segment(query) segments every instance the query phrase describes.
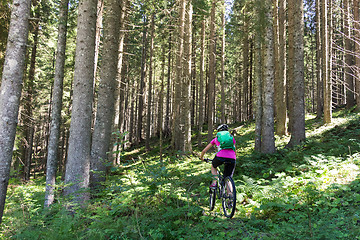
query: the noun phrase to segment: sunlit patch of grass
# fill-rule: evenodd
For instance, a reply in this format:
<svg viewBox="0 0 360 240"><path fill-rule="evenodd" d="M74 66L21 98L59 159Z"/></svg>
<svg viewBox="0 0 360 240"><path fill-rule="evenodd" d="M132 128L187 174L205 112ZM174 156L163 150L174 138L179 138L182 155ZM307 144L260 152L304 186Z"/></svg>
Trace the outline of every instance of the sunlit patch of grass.
<svg viewBox="0 0 360 240"><path fill-rule="evenodd" d="M342 125L346 123L349 119L345 118L333 118L332 122L328 124L323 124L316 128L312 131L308 132L306 135L307 137L311 137L321 135L323 134L330 129L331 129L338 125Z"/></svg>

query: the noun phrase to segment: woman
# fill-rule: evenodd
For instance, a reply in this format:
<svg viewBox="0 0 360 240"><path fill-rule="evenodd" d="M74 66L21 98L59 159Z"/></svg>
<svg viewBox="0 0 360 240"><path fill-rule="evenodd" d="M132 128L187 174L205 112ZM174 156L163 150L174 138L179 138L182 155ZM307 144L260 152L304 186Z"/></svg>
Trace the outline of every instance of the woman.
<svg viewBox="0 0 360 240"><path fill-rule="evenodd" d="M233 136L232 137L228 130L228 125L222 123L217 129L217 136L205 147L201 153L200 158L202 160L204 160L204 155L211 147L215 145L218 147L218 151L213 159L211 168L211 172L214 177L212 184L210 186L211 188L215 188L217 183L217 176L218 174L217 167L225 163L224 170L224 178L228 176L232 177L234 172L236 161L236 155L235 146L236 142ZM232 140L232 144L225 144Z"/></svg>

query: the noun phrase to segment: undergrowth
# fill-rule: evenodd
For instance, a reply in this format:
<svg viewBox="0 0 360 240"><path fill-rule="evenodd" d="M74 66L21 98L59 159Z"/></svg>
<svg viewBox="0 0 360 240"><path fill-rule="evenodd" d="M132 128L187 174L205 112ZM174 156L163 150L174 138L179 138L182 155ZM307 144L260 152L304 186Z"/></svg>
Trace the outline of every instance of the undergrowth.
<svg viewBox="0 0 360 240"><path fill-rule="evenodd" d="M12 180L9 186L6 207L0 234L0 239L187 239L360 239L360 169L360 115L341 111L334 114L334 123L325 126L318 120L311 116L307 118L307 139L304 144L292 149L285 148L288 137L276 138L277 152L271 155L264 155L253 152L254 136L254 123L248 123L231 127L237 131L236 137L238 158L234 177L237 189L237 209L233 219L225 219L219 201L211 213L208 208L208 185L211 180L209 164L202 162L190 154L166 152L161 162L156 142L151 152L145 152L144 148L133 149L122 153L122 162L119 166L112 168L107 180L102 189L88 204L85 208L78 208L72 215L63 207L67 201L58 192L56 202L50 209L43 209L44 189L44 178L24 185Z"/></svg>

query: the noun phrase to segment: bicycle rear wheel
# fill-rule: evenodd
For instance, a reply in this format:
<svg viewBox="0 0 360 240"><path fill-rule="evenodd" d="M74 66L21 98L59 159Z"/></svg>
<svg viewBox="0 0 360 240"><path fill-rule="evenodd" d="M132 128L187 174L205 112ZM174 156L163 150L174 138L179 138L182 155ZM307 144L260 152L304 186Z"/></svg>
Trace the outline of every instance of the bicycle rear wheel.
<svg viewBox="0 0 360 240"><path fill-rule="evenodd" d="M214 208L216 199L216 189L213 189L209 188L209 208L211 212Z"/></svg>
<svg viewBox="0 0 360 240"><path fill-rule="evenodd" d="M236 190L234 182L232 178L230 177L226 177L224 181L224 187L222 199L222 205L225 216L229 218L232 218L235 212L236 206Z"/></svg>

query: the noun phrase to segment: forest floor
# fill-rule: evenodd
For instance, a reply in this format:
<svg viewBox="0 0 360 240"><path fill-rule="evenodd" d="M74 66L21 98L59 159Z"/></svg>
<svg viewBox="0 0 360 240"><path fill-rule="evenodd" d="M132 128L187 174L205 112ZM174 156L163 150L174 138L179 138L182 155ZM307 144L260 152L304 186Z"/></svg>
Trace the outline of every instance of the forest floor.
<svg viewBox="0 0 360 240"><path fill-rule="evenodd" d="M334 113L333 124L324 125L313 116L307 116L306 125L307 140L304 144L293 149L284 148L290 137L276 138L277 153L270 155L264 155L253 152L254 140L254 123L248 123L231 127L237 130L236 138L238 159L234 177L237 190L237 208L233 219L228 219L223 216L221 202L217 201L214 211L208 211L208 186L211 179L209 163L201 162L196 156L164 151L163 161L160 161L158 143L154 139L152 151L146 152L144 146L123 152L120 166L111 168L111 173L101 192L84 208L76 209L76 214L70 214L64 207L67 201L58 193L57 202L49 209L43 210L44 188L44 178L40 178L26 184L21 184L15 178L10 181L5 212L0 232L0 239L191 239L356 239L360 238L360 115L342 110ZM194 151L198 154L201 150L194 146ZM214 156L209 153L207 157Z"/></svg>

